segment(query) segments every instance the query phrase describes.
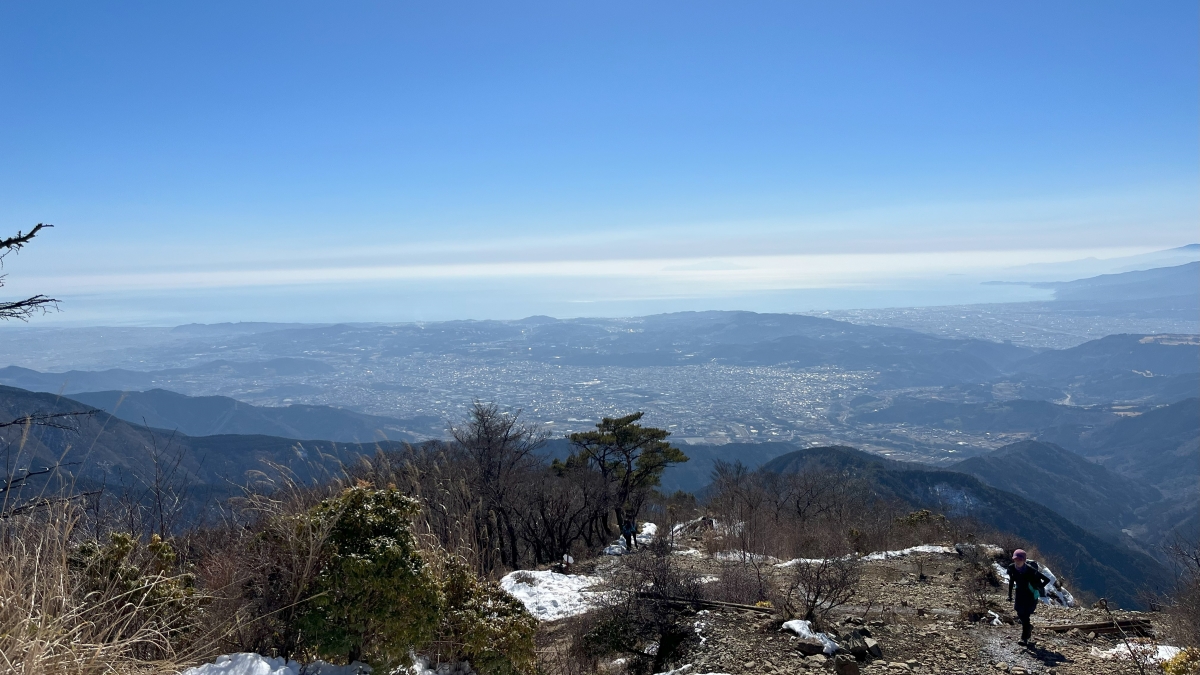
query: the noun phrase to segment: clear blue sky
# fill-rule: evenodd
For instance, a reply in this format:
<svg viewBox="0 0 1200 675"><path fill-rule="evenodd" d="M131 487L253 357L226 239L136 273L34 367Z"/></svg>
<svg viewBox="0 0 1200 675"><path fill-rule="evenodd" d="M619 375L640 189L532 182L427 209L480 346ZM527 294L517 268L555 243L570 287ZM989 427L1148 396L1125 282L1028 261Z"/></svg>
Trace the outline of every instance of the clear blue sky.
<svg viewBox="0 0 1200 675"><path fill-rule="evenodd" d="M1198 10L1195 1L968 3L961 2L553 3L386 2L0 3L0 225L11 231L45 220L59 226L8 264L10 294L44 289L68 299L61 318L103 323L254 319L371 320L637 312L710 306L790 309L854 299L786 294L827 288L888 292L887 302L921 301L926 296L893 294L963 270L1178 246L1196 240L1198 209ZM857 284L838 270L864 270Z"/></svg>

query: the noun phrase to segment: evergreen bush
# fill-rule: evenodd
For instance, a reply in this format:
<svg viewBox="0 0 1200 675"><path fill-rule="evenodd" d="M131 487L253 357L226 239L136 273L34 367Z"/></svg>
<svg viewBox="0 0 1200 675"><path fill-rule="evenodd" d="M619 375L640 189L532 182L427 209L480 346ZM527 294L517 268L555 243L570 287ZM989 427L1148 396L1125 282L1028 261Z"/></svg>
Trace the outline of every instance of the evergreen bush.
<svg viewBox="0 0 1200 675"><path fill-rule="evenodd" d="M440 590L419 552L411 528L411 521L418 511L417 502L392 488L379 490L360 484L315 506L307 515L319 525L329 525L326 559L313 584L313 595L297 622L305 641L324 657L349 661L361 660L385 668L408 664L412 652L432 639L438 626L442 600Z"/></svg>
<svg viewBox="0 0 1200 675"><path fill-rule="evenodd" d="M482 675L523 675L535 672L535 636L538 622L518 600L504 591L495 582L479 579L462 561L450 561L445 565L443 585L444 610L439 630L438 643L453 659L469 661L476 672Z"/></svg>

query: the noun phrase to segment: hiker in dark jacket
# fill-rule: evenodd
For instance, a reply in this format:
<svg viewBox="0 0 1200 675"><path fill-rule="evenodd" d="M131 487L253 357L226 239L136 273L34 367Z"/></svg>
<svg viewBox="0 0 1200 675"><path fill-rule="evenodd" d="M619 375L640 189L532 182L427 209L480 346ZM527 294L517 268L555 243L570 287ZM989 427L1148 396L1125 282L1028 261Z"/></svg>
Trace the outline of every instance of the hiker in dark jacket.
<svg viewBox="0 0 1200 675"><path fill-rule="evenodd" d="M621 533L625 540L627 552L632 552L636 545L636 540L637 528L635 522L632 518L628 518L621 524Z"/></svg>
<svg viewBox="0 0 1200 675"><path fill-rule="evenodd" d="M1014 607L1022 626L1022 634L1019 644L1027 645L1032 637L1031 617L1046 586L1051 581L1039 569L1035 561L1026 561L1027 555L1023 549L1016 549L1012 555L1012 563L1006 569L1009 579L1008 600L1014 602ZM1016 592L1014 601L1014 587Z"/></svg>

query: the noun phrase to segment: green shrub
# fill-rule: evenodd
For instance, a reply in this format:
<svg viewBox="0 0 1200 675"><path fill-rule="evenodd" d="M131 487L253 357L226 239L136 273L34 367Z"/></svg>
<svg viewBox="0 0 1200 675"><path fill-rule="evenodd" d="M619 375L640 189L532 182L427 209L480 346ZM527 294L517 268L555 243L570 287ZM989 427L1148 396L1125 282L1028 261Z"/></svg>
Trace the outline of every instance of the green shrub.
<svg viewBox="0 0 1200 675"><path fill-rule="evenodd" d="M534 672L536 659L534 639L538 622L519 601L501 589L495 582L478 579L466 565L457 561L448 561L445 566L443 583L444 611L439 629L438 642L444 652L453 659L469 661L475 671L483 675L522 675Z"/></svg>
<svg viewBox="0 0 1200 675"><path fill-rule="evenodd" d="M1188 647L1182 650L1176 655L1162 664L1163 672L1167 675L1195 675L1200 673L1200 650Z"/></svg>
<svg viewBox="0 0 1200 675"><path fill-rule="evenodd" d="M410 652L431 641L438 626L441 602L439 587L420 556L411 529L411 520L418 512L417 502L394 489L378 490L359 485L345 490L341 495L323 501L307 515L318 524L328 526L327 557L312 587L313 596L297 621L305 642L326 658L362 660L384 668L408 663Z"/></svg>
<svg viewBox="0 0 1200 675"><path fill-rule="evenodd" d="M154 534L145 546L130 534L116 532L111 534L106 545L94 540L82 543L71 554L69 562L79 577L77 589L85 612L107 625L117 638L126 637L125 633L149 627L173 642L194 626L194 619L203 599L196 591L194 580L191 574L175 574L176 553L170 544Z"/></svg>

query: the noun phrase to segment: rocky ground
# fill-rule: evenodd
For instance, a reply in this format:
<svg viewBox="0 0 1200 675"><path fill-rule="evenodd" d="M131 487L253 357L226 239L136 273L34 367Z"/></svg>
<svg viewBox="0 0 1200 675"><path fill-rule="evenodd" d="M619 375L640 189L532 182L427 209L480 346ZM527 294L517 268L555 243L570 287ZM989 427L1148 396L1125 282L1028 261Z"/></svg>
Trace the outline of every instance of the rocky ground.
<svg viewBox="0 0 1200 675"><path fill-rule="evenodd" d="M686 675L713 673L768 675L809 672L864 673L1051 673L1055 675L1098 675L1139 672L1133 662L1101 657L1100 653L1123 644L1119 638L1074 633L1053 633L1045 625L1106 621L1104 610L1041 605L1034 617L1034 642L1029 646L1018 645L1020 625L970 622L963 617L960 587L965 562L955 553L916 553L867 562L853 604L834 610L825 631L843 634L856 628L877 642L879 655L851 660L844 656L834 660L823 655L806 655L798 649L802 640L781 629L782 619L767 613L733 608L711 608L698 612L694 624L702 642L687 655ZM1006 614L1005 587L994 589L993 599L1002 616ZM699 555L689 557L698 568L716 570L717 562ZM616 559L588 565L588 571L601 575ZM1151 618L1155 615L1115 610L1117 618Z"/></svg>

